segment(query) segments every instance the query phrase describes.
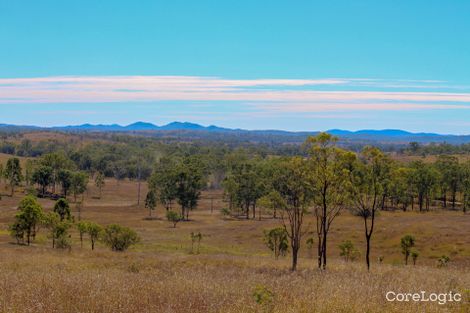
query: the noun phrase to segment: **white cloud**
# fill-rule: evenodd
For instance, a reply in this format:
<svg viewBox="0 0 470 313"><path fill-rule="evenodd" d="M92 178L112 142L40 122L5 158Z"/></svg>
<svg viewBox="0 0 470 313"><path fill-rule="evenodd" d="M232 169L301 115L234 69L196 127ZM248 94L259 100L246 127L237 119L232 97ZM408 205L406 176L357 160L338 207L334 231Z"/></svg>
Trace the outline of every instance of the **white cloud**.
<svg viewBox="0 0 470 313"><path fill-rule="evenodd" d="M228 79L213 77L177 76L74 76L70 77L8 78L0 79L0 104L37 103L93 103L116 102L155 102L162 101L233 102L232 105L243 106L267 112L312 112L368 110L413 110L422 109L435 110L458 109L470 109L470 93L436 91L441 81L388 80L366 79ZM416 88L420 91L403 91ZM380 87L385 91L376 91ZM360 92L354 89L361 88Z"/></svg>

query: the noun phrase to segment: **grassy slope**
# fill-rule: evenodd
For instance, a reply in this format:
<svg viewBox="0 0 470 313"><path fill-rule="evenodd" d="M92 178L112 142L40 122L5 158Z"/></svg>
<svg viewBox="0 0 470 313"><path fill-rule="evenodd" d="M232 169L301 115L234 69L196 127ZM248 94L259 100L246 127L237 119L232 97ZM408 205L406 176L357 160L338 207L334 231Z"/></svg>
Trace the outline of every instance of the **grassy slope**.
<svg viewBox="0 0 470 313"><path fill-rule="evenodd" d="M81 218L106 224L115 222L135 228L142 238L142 242L126 253L112 253L100 244L95 252L89 251L88 241L81 250L77 234L73 232L74 245L72 251L53 251L45 232L41 232L34 247L13 246L5 229L12 219L21 191L12 198L4 196L0 204L0 307L6 312L42 311L47 312L251 312L263 310L254 301L251 294L257 285L264 285L275 293L273 311L279 312L414 312L417 308L432 312L442 312L443 307L438 305L387 304L383 298L387 290L441 292L469 288L470 274L470 217L459 212L401 213L384 212L378 217L376 233L373 238L371 273L366 273L362 259L346 265L339 258L338 243L349 238L363 251L363 233L361 220L347 213L340 216L333 225L329 242L329 268L327 274L314 270L313 251L303 246L299 273L289 273L289 258L274 261L262 241L262 230L279 225L280 221L265 217L262 221L223 219L218 211L223 205L220 192L205 193L198 210L192 213L191 222L181 222L174 230L165 219L147 220L148 211L136 205L137 185L133 182L117 182L108 180L101 199L96 198L98 191L90 184ZM403 267L399 244L400 237L409 232L417 237L417 249L421 251L417 267ZM189 255L190 243L189 235L192 230L204 233L200 255ZM443 254L451 255L452 261L447 269L436 269L436 258ZM464 312L469 307L446 305L447 311ZM50 200L40 200L48 211L54 205ZM210 197L214 197L214 214L210 212ZM310 216L305 224L313 231L313 222ZM384 264L378 264L376 260L379 255L385 256ZM157 217L164 216L164 209L158 207ZM7 193L2 184L0 190Z"/></svg>

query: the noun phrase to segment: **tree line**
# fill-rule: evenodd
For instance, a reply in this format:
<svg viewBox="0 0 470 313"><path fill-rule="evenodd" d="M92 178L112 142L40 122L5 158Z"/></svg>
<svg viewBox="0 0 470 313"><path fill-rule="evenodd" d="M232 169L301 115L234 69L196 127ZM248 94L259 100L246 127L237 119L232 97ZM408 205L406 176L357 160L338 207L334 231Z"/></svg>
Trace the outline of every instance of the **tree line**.
<svg viewBox="0 0 470 313"><path fill-rule="evenodd" d="M339 147L337 138L326 133L322 133L317 136L308 138L302 147L304 154L293 156L283 156L260 153L243 149L212 148L182 145L159 151L141 141L138 146L134 144L88 144L83 149L46 154L34 160L27 160L23 170L18 158L13 157L0 167L0 173L10 187L12 195L15 188L23 181L29 186L37 186L39 196L59 195L64 198L72 194L75 201L84 193L89 179L93 176L99 191L104 185L104 177L111 175L117 179L129 178L148 182L149 190L144 203L151 214L159 202L166 208L167 218L175 224L181 220L189 220L190 211L196 209L203 189L222 186L228 207L224 209L224 214L251 219L260 219L269 212L273 218L279 218L289 242L292 258L292 269L296 270L299 250L309 229L304 224L306 214L311 214L315 221L314 229L319 268L326 268L329 231L337 216L347 209L362 220L366 245L365 261L370 268L370 253L377 215L379 210L418 210L423 213L437 207L467 211L470 199L470 162L460 162L456 156L440 155L434 163L427 163L421 160L409 163L394 161L389 155L374 147L366 147L358 153Z"/></svg>
<svg viewBox="0 0 470 313"><path fill-rule="evenodd" d="M45 229L52 243L52 248L65 249L70 249L72 245L70 230L74 227L78 230L80 238L80 244L83 248L83 239L86 233L89 237L92 251L97 241L101 241L113 251L124 251L141 240L135 231L127 227L121 226L117 224L111 224L104 227L97 223L92 221L76 221L72 215L68 200L61 198L57 200L52 211L46 213L34 195L27 195L20 201L17 212L14 218L14 222L9 225L9 230L12 237L16 239L17 244L29 245L35 240L38 233L41 229Z"/></svg>

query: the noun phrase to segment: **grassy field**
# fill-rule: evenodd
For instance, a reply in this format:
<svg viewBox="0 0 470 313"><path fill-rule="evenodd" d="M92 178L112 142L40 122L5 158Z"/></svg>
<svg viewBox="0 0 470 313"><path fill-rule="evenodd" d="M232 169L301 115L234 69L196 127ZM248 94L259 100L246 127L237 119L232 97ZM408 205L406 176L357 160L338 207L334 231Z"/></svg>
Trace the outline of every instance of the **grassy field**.
<svg viewBox="0 0 470 313"><path fill-rule="evenodd" d="M377 220L377 228L372 241L372 268L370 274L366 270L362 255L355 262L345 263L339 256L338 244L347 239L352 240L362 253L364 244L363 226L360 219L345 212L334 222L329 239L329 262L327 271L315 270L314 250L303 245L297 274L289 271L289 256L275 261L262 241L263 229L279 226L280 220L266 216L260 221L221 217L219 210L226 205L221 199L221 191L204 192L199 208L190 215L191 221L179 223L175 229L164 218L164 209L159 207L153 214L155 219L146 219L148 212L143 206L137 206L137 184L134 182L107 180L101 200L97 198L98 190L90 184L80 218L105 224L117 223L134 228L143 240L125 253L115 253L100 245L92 252L88 240L81 249L77 232L72 233L74 243L71 251L53 250L45 232L41 230L35 244L30 247L14 245L6 229L14 216L17 204L23 195L20 188L13 198L4 196L0 202L0 309L4 312L468 312L470 308L468 300L470 284L470 215L454 212L438 210L423 214L412 212L382 212ZM434 303L388 303L385 298L386 291L417 292L422 290L432 292L462 292L466 298L463 303L441 305ZM420 255L416 266L404 266L399 244L401 237L406 234L415 235ZM194 231L204 234L199 254L190 254L190 234ZM268 290L273 294L265 304L258 304L252 295L256 287ZM437 268L437 258L444 254L449 255L452 260L447 268ZM49 211L53 205L52 201L41 199L44 208ZM309 230L314 231L312 216L304 224ZM10 192L1 184L0 189L5 195ZM377 260L379 256L385 257L381 265ZM143 183L142 198L146 191ZM214 209L211 213L211 201Z"/></svg>

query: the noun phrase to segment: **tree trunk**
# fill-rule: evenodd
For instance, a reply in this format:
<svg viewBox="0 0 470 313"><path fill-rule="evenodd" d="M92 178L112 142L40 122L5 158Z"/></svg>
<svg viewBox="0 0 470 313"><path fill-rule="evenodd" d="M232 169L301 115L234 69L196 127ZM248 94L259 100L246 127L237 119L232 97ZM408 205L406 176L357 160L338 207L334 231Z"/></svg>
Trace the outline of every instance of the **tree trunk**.
<svg viewBox="0 0 470 313"><path fill-rule="evenodd" d="M318 239L317 251L318 253L318 268L321 269L322 267L322 244L321 235L317 235Z"/></svg>
<svg viewBox="0 0 470 313"><path fill-rule="evenodd" d="M323 257L322 265L323 269L326 269L326 252L327 246L326 248L327 232L327 201L326 199L327 189L328 188L324 187L323 198L323 206L322 227L322 259Z"/></svg>
<svg viewBox="0 0 470 313"><path fill-rule="evenodd" d="M366 236L366 257L367 269L370 270L370 236Z"/></svg>
<svg viewBox="0 0 470 313"><path fill-rule="evenodd" d="M324 231L323 243L322 248L323 262L322 266L324 271L326 268L326 263L327 256L326 258L327 250L327 241L326 232Z"/></svg>
<svg viewBox="0 0 470 313"><path fill-rule="evenodd" d="M298 260L298 247L294 246L296 247L292 247L292 266L291 270L296 272Z"/></svg>

